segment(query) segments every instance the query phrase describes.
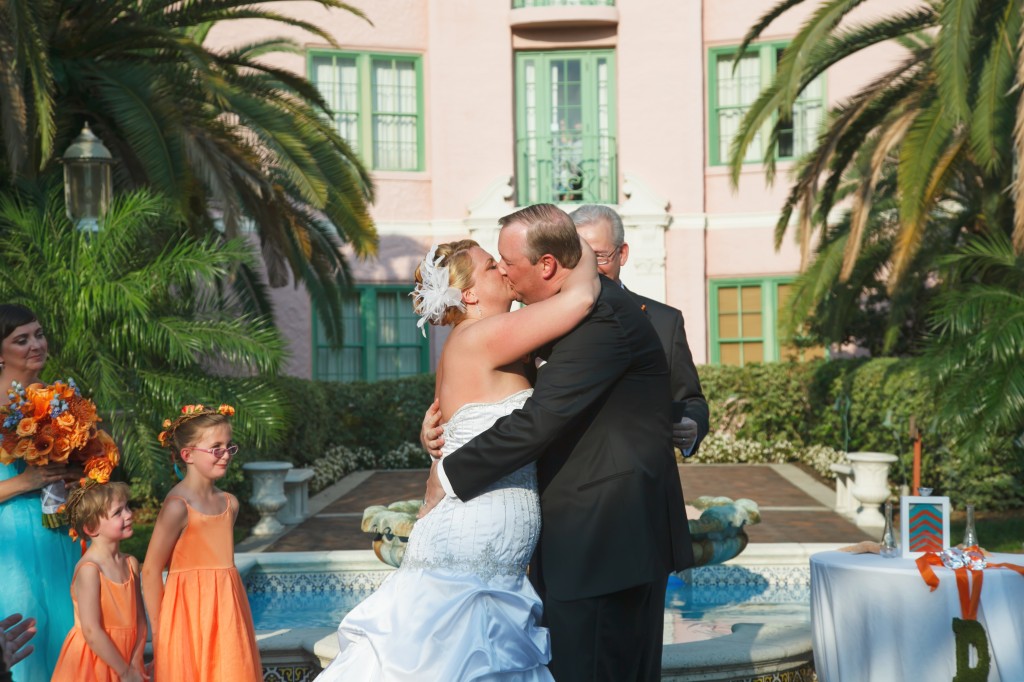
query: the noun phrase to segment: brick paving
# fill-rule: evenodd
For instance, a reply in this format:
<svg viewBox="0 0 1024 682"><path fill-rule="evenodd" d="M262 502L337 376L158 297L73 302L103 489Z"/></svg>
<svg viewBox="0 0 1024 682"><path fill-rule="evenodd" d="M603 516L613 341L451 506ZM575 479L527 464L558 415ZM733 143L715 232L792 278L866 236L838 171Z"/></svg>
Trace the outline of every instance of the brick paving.
<svg viewBox="0 0 1024 682"><path fill-rule="evenodd" d="M802 488L796 477L787 474L790 469L761 465L711 465L687 464L679 467L685 495L689 501L705 495L752 499L761 507L762 523L747 528L751 543L806 542L852 543L874 538L867 535L844 517L837 514L819 500L832 494L819 483L817 499ZM292 551L370 549L370 536L360 531L361 513L366 506L422 497L427 474L425 470L375 471L364 481L274 542L266 551Z"/></svg>

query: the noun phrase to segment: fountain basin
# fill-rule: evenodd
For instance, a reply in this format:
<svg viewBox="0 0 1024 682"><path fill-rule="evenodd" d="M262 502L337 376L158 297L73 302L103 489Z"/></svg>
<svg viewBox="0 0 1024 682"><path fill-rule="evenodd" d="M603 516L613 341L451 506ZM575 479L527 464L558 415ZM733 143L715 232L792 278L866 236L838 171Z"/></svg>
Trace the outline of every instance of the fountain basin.
<svg viewBox="0 0 1024 682"><path fill-rule="evenodd" d="M694 589L712 590L717 586L726 593L720 603L703 608L709 619L717 615L727 630L704 640L665 644L662 679L683 682L748 682L768 674L787 673L790 680L810 680L813 669L809 617L794 613L788 602L782 619L767 618L764 613L771 593L801 594L809 589L808 555L817 551L837 548L833 545L750 545L742 557L729 564L692 569L684 573ZM250 593L265 672L298 681L312 680L320 669L337 654L336 625L346 607L341 607L326 620L315 623L313 616L326 609L325 592L347 595L357 601L374 589L393 570L382 565L373 551L350 551L240 554L235 558ZM299 596L289 620L263 622L265 597ZM746 610L727 593L754 584L754 612ZM667 612L666 626L667 641L675 640L680 621ZM725 618L722 607L731 609Z"/></svg>

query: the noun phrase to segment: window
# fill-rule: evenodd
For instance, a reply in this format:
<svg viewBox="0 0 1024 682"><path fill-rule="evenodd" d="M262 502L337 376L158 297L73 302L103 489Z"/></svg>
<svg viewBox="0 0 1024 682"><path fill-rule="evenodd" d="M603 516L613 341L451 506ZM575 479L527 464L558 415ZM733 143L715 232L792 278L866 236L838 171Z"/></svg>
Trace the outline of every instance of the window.
<svg viewBox="0 0 1024 682"><path fill-rule="evenodd" d="M321 380L349 381L358 380L374 381L414 375L429 372L429 346L416 324L418 318L413 311L409 292L412 284L399 286L371 286L359 287L356 293L346 298L343 304L344 339L341 348L334 348L328 343L326 335L315 314L313 320L314 338L313 378Z"/></svg>
<svg viewBox="0 0 1024 682"><path fill-rule="evenodd" d="M311 51L309 70L311 79L325 99L332 112L336 129L341 136L358 150L373 170L416 171L423 170L423 136L421 59L417 56Z"/></svg>
<svg viewBox="0 0 1024 682"><path fill-rule="evenodd" d="M737 65L735 48L711 49L709 58L710 142L709 153L711 165L720 165L728 163L732 142L739 130L743 117L760 94L762 89L770 84L785 48L785 44L768 43L750 46ZM777 159L798 158L812 148L824 115L824 79L820 77L813 81L799 94L793 107L791 119L779 133ZM747 149L743 162L759 162L764 160L766 142L769 137L774 120L759 131Z"/></svg>
<svg viewBox="0 0 1024 682"><path fill-rule="evenodd" d="M792 278L764 278L714 281L710 282L711 338L711 362L715 364L743 366L748 363L784 360L807 360L824 357L824 349L820 347L800 348L792 344L784 344L779 337L778 328L780 313L792 291Z"/></svg>
<svg viewBox="0 0 1024 682"><path fill-rule="evenodd" d="M516 56L516 148L517 204L524 205L542 202L565 203L616 203L618 199L614 112L615 106L613 51L608 50L589 51L519 52Z"/></svg>

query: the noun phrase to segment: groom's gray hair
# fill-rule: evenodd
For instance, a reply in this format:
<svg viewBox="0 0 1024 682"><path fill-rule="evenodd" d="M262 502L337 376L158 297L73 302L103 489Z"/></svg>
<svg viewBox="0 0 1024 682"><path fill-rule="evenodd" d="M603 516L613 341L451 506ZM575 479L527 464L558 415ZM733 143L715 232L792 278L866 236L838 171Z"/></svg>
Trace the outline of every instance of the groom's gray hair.
<svg viewBox="0 0 1024 682"><path fill-rule="evenodd" d="M569 215L553 204L535 204L500 218L499 225L503 228L513 223L521 223L527 226L526 249L525 257L534 265L544 254L550 254L564 267L571 269L577 265L582 255L580 240L575 225Z"/></svg>

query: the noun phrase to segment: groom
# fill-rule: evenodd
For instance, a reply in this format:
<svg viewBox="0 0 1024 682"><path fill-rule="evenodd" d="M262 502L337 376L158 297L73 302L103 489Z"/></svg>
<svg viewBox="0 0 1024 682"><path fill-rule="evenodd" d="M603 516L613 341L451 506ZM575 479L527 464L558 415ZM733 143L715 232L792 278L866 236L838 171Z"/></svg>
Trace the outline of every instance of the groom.
<svg viewBox="0 0 1024 682"><path fill-rule="evenodd" d="M557 682L592 680L659 680L665 591L669 571L691 567L693 558L679 477L672 452L669 374L659 337L638 305L618 286L602 276L600 294L593 311L578 327L554 343L538 370L534 395L525 405L431 468L425 505L429 509L446 494L468 501L503 476L537 460L543 529L530 573L544 601L553 654L550 669ZM500 219L499 268L523 303L530 304L557 295L563 281L582 255L573 220L554 205L540 203Z"/></svg>

